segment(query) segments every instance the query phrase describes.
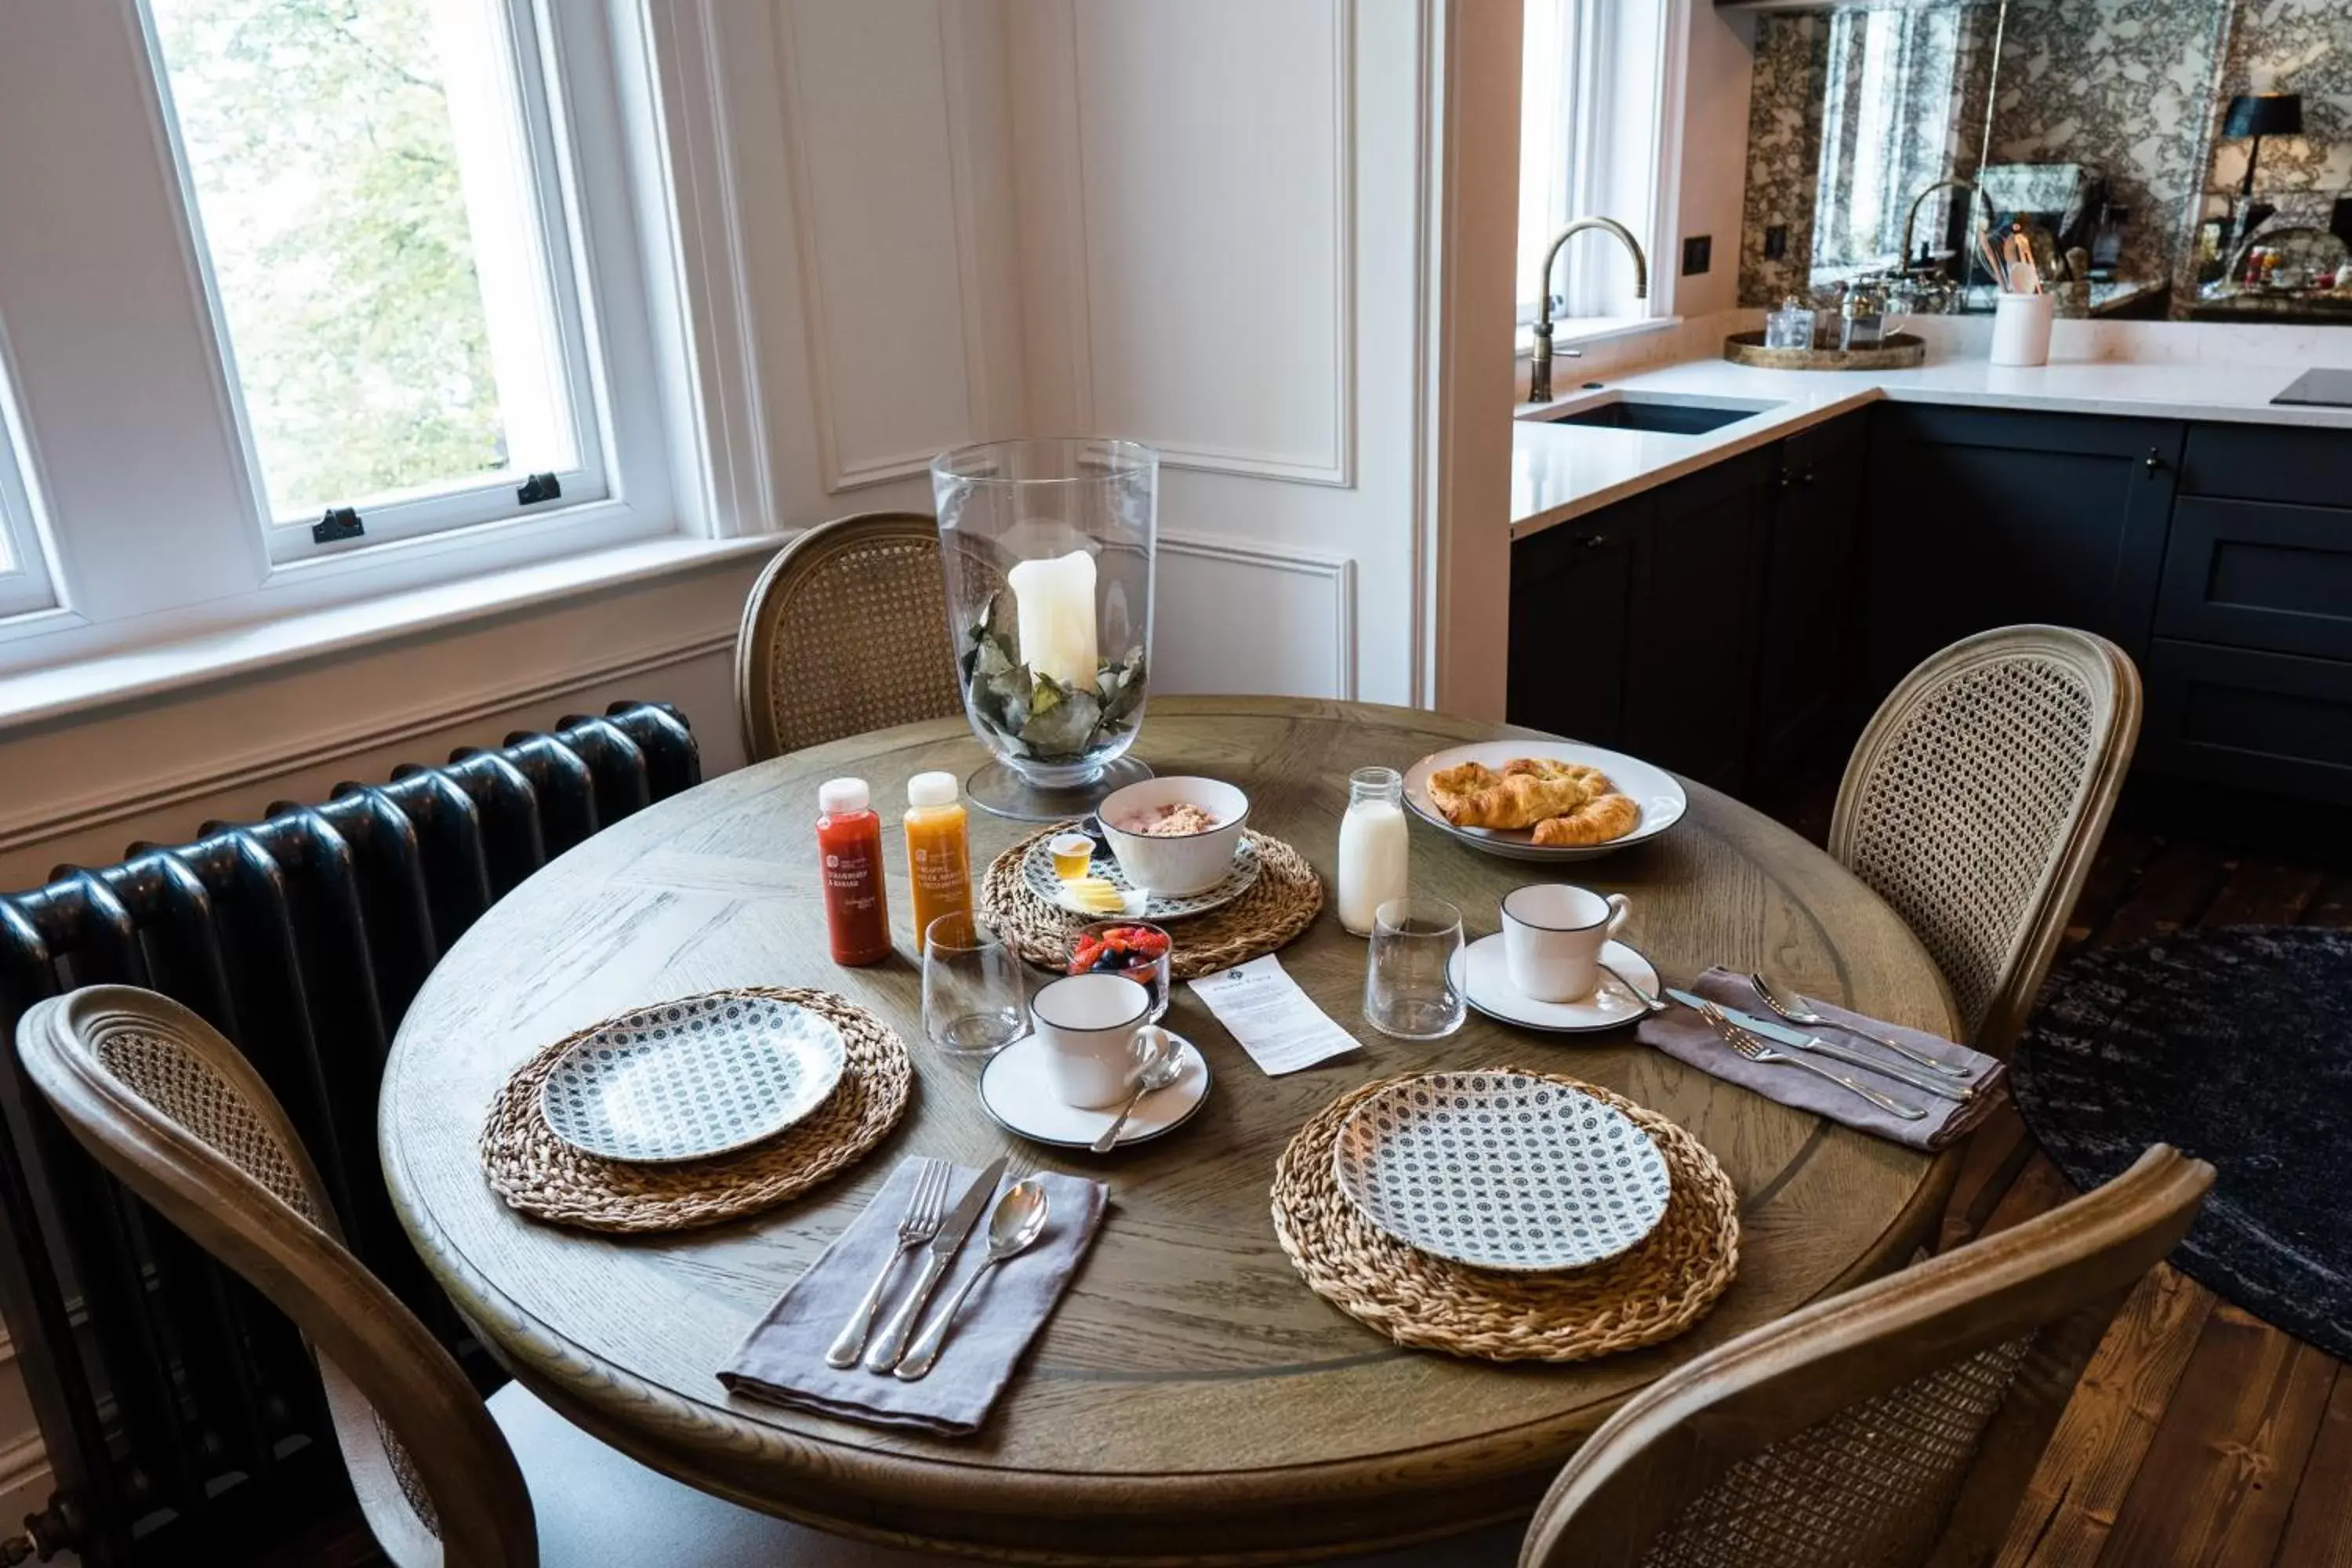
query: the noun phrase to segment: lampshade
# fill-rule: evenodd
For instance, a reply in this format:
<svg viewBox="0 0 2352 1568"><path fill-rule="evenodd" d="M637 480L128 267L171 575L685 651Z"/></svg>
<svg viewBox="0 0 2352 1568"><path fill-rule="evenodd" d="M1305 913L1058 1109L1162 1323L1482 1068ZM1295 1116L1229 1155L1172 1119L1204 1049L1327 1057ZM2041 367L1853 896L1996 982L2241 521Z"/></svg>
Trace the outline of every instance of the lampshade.
<svg viewBox="0 0 2352 1568"><path fill-rule="evenodd" d="M2299 134L2303 130L2302 100L2298 93L2237 94L2231 100L2221 133L2228 139Z"/></svg>

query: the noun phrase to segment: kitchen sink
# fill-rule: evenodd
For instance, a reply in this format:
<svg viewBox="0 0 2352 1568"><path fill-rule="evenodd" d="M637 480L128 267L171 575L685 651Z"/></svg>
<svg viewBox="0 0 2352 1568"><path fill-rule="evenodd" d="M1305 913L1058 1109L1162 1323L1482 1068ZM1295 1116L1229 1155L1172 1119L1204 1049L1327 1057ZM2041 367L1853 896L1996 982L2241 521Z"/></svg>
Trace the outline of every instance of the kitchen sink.
<svg viewBox="0 0 2352 1568"><path fill-rule="evenodd" d="M1551 416L1546 422L1696 437L1779 406L1774 403L1721 402L1622 394L1610 400Z"/></svg>

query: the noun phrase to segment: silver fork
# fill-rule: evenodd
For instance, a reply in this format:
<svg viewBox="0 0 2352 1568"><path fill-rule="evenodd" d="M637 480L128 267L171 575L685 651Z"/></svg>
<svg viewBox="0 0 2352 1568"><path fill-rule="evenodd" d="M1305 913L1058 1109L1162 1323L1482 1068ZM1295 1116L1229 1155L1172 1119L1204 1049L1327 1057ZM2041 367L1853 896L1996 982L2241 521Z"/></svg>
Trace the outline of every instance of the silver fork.
<svg viewBox="0 0 2352 1568"><path fill-rule="evenodd" d="M862 1300L826 1352L825 1363L840 1370L856 1364L883 1299L901 1260L911 1250L933 1239L944 1220L947 1194L953 1167L946 1160L922 1159L909 1197L898 1226L896 1248L880 1268Z"/></svg>
<svg viewBox="0 0 2352 1568"><path fill-rule="evenodd" d="M1777 994L1760 972L1750 973L1751 985L1768 1008L1790 1023L1812 1028L1830 1027L1866 1038L1926 1068L1953 1078L1967 1079L1972 1076L1967 1068L1948 1062L1869 1029L1831 1019L1805 1005L1800 996L1793 1004Z"/></svg>
<svg viewBox="0 0 2352 1568"><path fill-rule="evenodd" d="M1798 1066L1836 1083L1891 1114L1911 1121L1923 1120L1927 1113L1923 1109L1892 1098L1857 1080L1801 1056L1781 1052L1738 1026L1712 1003L1702 1001L1699 1009L1729 1047L1747 1058L1764 1064Z"/></svg>

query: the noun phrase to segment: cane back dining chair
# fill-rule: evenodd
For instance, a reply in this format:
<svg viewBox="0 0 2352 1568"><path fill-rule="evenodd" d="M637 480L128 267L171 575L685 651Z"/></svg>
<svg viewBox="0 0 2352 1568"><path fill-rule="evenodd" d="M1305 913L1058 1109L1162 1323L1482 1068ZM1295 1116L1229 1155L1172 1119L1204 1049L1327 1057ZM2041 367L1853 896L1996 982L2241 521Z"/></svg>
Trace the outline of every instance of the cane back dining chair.
<svg viewBox="0 0 2352 1568"><path fill-rule="evenodd" d="M288 1313L313 1348L335 1433L366 1523L396 1568L570 1568L620 1563L708 1568L773 1563L812 1568L940 1568L949 1561L824 1535L704 1494L641 1466L569 1423L513 1382L484 1401L424 1326L345 1247L319 1176L275 1097L235 1047L194 1012L152 991L96 985L38 1003L20 1019L16 1047L26 1070L72 1135L113 1176Z"/></svg>
<svg viewBox="0 0 2352 1568"><path fill-rule="evenodd" d="M2213 1168L2158 1144L2100 1190L2021 1225L1750 1331L1673 1372L1627 1403L1570 1460L1538 1509L1519 1557L1524 1568L1952 1568L1991 1563L2077 1377L2132 1288L2186 1232L2213 1179Z"/></svg>
<svg viewBox="0 0 2352 1568"><path fill-rule="evenodd" d="M740 718L748 760L758 762L853 733L961 712L936 521L920 512L871 512L844 517L810 529L779 552L751 591L738 638L735 669Z"/></svg>
<svg viewBox="0 0 2352 1568"><path fill-rule="evenodd" d="M1975 635L1930 656L1887 696L1857 742L1840 784L1828 851L1895 909L1940 966L1976 1048L2005 1058L2030 1012L2111 816L2137 742L2141 718L2140 677L2123 650L2095 634L2049 626L2017 626Z"/></svg>

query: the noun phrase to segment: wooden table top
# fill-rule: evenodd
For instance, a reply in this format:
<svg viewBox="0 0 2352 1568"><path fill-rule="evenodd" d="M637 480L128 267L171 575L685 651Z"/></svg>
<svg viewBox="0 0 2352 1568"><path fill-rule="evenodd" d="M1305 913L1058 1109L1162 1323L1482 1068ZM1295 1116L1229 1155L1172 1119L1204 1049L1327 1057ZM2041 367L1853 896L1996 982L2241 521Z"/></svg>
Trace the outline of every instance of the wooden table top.
<svg viewBox="0 0 2352 1568"><path fill-rule="evenodd" d="M1282 960L1317 1002L1366 1042L1361 1052L1270 1080L1181 986L1169 1024L1198 1043L1217 1069L1212 1101L1179 1133L1106 1158L1029 1147L1043 1166L1107 1177L1114 1205L1097 1244L985 1429L961 1442L832 1420L730 1396L713 1375L751 1326L908 1153L983 1163L1008 1142L977 1104L972 1063L942 1058L922 1040L899 836L886 830L899 956L866 970L828 961L813 863L816 784L856 773L891 819L912 772L976 767L985 755L960 720L856 737L726 775L615 825L551 864L492 909L436 967L403 1023L383 1081L379 1137L390 1187L414 1240L460 1306L528 1384L574 1420L656 1468L719 1494L843 1531L998 1555L1136 1561L1221 1553L1260 1561L1403 1541L1524 1512L1562 1462L1622 1398L1712 1345L1905 1258L1937 1215L1958 1168L1774 1105L1611 1035L1568 1044L1480 1019L1435 1046L1385 1039L1360 1021L1364 946L1327 910ZM1275 1158L1307 1116L1355 1084L1409 1069L1507 1065L1562 1071L1618 1089L1689 1128L1720 1159L1742 1194L1741 1272L1712 1315L1677 1342L1574 1367L1501 1366L1398 1349L1309 1293L1276 1245L1266 1206ZM904 1122L871 1160L818 1192L749 1220L678 1237L614 1240L522 1219L485 1185L475 1142L496 1087L550 1039L625 1008L709 988L754 984L826 986L892 1020L910 1043L920 1084ZM1694 784L1690 815L1655 842L1570 868L1580 882L1632 897L1626 937L1679 984L1713 962L1755 968L1877 1016L1948 1034L1955 1019L1941 976L1895 914L1823 854L1748 807ZM1137 750L1159 770L1227 777L1252 795L1254 826L1294 843L1331 882L1349 772L1512 731L1403 710L1296 700L1155 700ZM1474 936L1495 929L1499 893L1547 870L1485 857L1416 824L1412 885L1460 904ZM976 868L1027 829L973 811Z"/></svg>

